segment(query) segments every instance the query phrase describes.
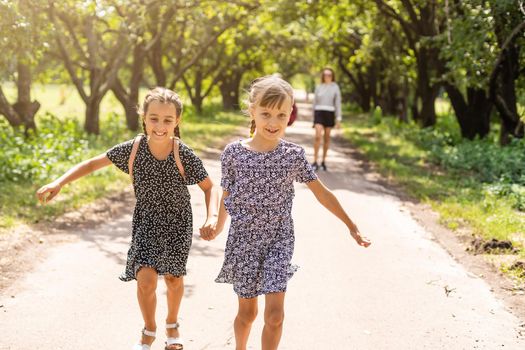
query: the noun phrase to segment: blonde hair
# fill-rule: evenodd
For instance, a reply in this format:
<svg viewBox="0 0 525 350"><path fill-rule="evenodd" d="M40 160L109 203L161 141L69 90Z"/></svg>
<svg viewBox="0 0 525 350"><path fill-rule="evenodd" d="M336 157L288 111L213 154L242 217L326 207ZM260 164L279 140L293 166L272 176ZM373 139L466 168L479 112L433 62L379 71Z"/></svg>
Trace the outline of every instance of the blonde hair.
<svg viewBox="0 0 525 350"><path fill-rule="evenodd" d="M167 104L174 104L176 111L176 117L180 117L182 113L183 105L179 95L173 91L169 89L162 87L156 87L149 90L144 99L142 105L138 107L138 111L139 115L143 118L142 123L144 134L146 134L146 129L145 125L144 118L147 112L149 106L151 102L156 101ZM180 132L178 124L174 131L176 137L180 138Z"/></svg>
<svg viewBox="0 0 525 350"><path fill-rule="evenodd" d="M273 108L275 107L280 108L287 99L290 99L292 105L294 100L292 86L286 81L275 75L270 75L258 78L253 81L250 86L245 103L249 110L257 106ZM253 136L255 129L255 123L252 119L250 131L250 136ZM247 111L244 112L248 115Z"/></svg>

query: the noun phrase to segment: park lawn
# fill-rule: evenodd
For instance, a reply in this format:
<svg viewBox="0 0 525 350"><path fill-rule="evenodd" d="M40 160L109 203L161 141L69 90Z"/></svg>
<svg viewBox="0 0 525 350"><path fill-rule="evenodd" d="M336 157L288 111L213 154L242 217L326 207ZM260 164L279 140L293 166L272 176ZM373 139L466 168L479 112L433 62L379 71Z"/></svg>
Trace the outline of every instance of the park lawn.
<svg viewBox="0 0 525 350"><path fill-rule="evenodd" d="M429 161L429 152L383 124L376 122L367 114L354 113L343 125L343 137L360 150L376 167L381 174L391 182L400 186L409 196L429 205L439 214L441 223L453 230L464 230L486 240L495 239L512 241L513 245L519 249L519 253L512 260L525 257L525 213L517 210L513 207L514 203L510 197L498 196L489 190L489 186L475 179L472 174L448 171ZM525 278L510 270L508 260L502 257L497 264L502 271L514 276L519 285L525 286Z"/></svg>
<svg viewBox="0 0 525 350"><path fill-rule="evenodd" d="M52 220L57 216L115 192L121 191L131 184L128 176L114 167L102 169L65 187L57 198L45 206L38 204L35 195L36 190L44 184L49 182L81 160L103 153L116 144L132 138L137 133L126 130L120 105L114 105L115 101L113 96L108 96L104 101L101 109L104 113L101 118L101 134L97 136L90 135L67 128L68 135L53 134L52 130L43 130L45 122L39 124L39 116L46 112L57 111L61 114L52 114L60 120L77 120L82 129L84 105L72 87L63 91L61 86L53 85L39 92L38 85L33 93L42 103L42 113L38 115L36 120L40 130L38 137L42 138L41 145L45 147L44 137L66 138L80 138L86 142L85 151L76 152L75 156L61 157L60 152L53 150L57 159L52 165L52 175L32 181L25 180L11 181L0 181L0 234L18 225L35 223L44 220ZM237 131L240 125L248 125L247 119L237 112L223 112L218 105L205 106L203 113L198 114L190 107L185 109L180 127L182 140L199 154L209 148L222 147ZM64 92L68 97L63 105L56 103ZM25 153L23 157L32 157Z"/></svg>

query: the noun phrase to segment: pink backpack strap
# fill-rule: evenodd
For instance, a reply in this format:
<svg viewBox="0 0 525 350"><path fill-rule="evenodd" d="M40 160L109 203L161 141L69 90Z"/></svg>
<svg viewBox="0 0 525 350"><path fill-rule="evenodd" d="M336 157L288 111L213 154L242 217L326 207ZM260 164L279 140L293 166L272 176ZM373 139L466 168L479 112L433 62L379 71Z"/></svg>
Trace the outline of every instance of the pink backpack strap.
<svg viewBox="0 0 525 350"><path fill-rule="evenodd" d="M174 158L176 162L177 167L181 175L185 180L186 178L184 168L180 158L179 149L179 139L176 137L174 137L174 143L173 150Z"/></svg>
<svg viewBox="0 0 525 350"><path fill-rule="evenodd" d="M136 157L136 153L137 153L140 142L143 135L139 135L134 139L130 156L128 163L128 172L131 178L133 185L133 169L134 161Z"/></svg>

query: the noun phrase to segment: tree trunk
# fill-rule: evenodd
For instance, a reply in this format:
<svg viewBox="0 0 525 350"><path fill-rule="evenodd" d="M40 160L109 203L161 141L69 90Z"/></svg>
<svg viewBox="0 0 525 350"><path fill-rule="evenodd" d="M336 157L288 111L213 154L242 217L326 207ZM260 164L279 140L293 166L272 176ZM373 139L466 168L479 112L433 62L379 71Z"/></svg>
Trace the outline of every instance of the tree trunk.
<svg viewBox="0 0 525 350"><path fill-rule="evenodd" d="M127 128L133 131L137 131L139 128L139 118L137 110L140 85L143 77L143 72L145 57L144 48L144 44L138 44L133 51L133 61L131 69L131 77L129 87L129 93L117 78L112 87L112 90L116 97L122 105L125 111Z"/></svg>
<svg viewBox="0 0 525 350"><path fill-rule="evenodd" d="M369 112L373 93L372 92L375 87L375 75L369 72L365 76L359 71L356 76L349 71L344 62L342 54L338 54L338 64L343 73L347 76L354 87L357 97L355 101L360 107L364 112Z"/></svg>
<svg viewBox="0 0 525 350"><path fill-rule="evenodd" d="M13 107L21 119L25 128L26 132L30 129L36 131L35 116L40 107L40 103L36 101L31 102L30 90L31 88L31 73L29 65L20 61L19 61L17 66L18 76L17 84L18 94L17 104L16 102Z"/></svg>
<svg viewBox="0 0 525 350"><path fill-rule="evenodd" d="M8 101L4 93L2 88L0 86L0 114L4 115L8 121L11 126L15 128L20 126L24 123L20 117Z"/></svg>
<svg viewBox="0 0 525 350"><path fill-rule="evenodd" d="M435 125L437 119L435 109L435 101L439 92L439 87L431 84L429 65L431 61L430 55L433 53L425 48L421 48L416 54L417 66L417 88L421 106L417 116L420 122L423 127L429 127Z"/></svg>
<svg viewBox="0 0 525 350"><path fill-rule="evenodd" d="M239 102L239 95L240 83L243 73L241 72L237 72L231 75L225 76L224 77L219 85L220 93L221 91L223 109L231 111L232 110L238 110L240 105Z"/></svg>
<svg viewBox="0 0 525 350"><path fill-rule="evenodd" d="M483 138L487 136L490 130L490 116L493 104L485 90L471 87L467 89L467 102L462 93L454 86L446 83L445 88L449 97L460 128L462 137L472 140L477 136Z"/></svg>
<svg viewBox="0 0 525 350"><path fill-rule="evenodd" d="M98 135L100 132L99 126L100 108L100 104L103 96L99 96L94 92L93 92L87 102L86 105L85 123L84 128L87 133L92 134Z"/></svg>
<svg viewBox="0 0 525 350"><path fill-rule="evenodd" d="M23 126L27 135L28 130L36 130L35 116L40 107L40 103L36 101L31 102L30 90L31 86L31 73L29 65L26 64L19 61L17 68L18 73L17 86L18 94L16 103L12 105L9 103L1 88L0 89L0 114L3 114L6 118L11 126L16 127Z"/></svg>
<svg viewBox="0 0 525 350"><path fill-rule="evenodd" d="M182 78L191 101L197 112L200 113L202 112L202 105L203 101L202 90L203 75L200 69L197 68L193 83L193 87L183 76Z"/></svg>
<svg viewBox="0 0 525 350"><path fill-rule="evenodd" d="M359 83L359 87L356 86L356 90L359 95L359 99L358 103L363 112L369 112L371 108L371 104L372 92L371 94L372 87L375 83L372 75L369 71L365 74L359 72L357 76L357 80Z"/></svg>
<svg viewBox="0 0 525 350"><path fill-rule="evenodd" d="M421 118L421 122L423 127L430 127L435 125L437 120L436 116L435 105L435 101L438 95L439 91L439 87L435 86L425 88L422 97L422 105L420 114Z"/></svg>
<svg viewBox="0 0 525 350"><path fill-rule="evenodd" d="M490 96L501 118L501 124L500 143L503 145L510 142L511 136L522 138L524 135L523 124L520 120L517 110L517 102L515 81L519 78L520 70L520 47L516 40L520 39L525 28L525 23L519 13L515 11L516 2L511 1L496 7L495 3L491 3L492 14L494 18L494 29L501 52L497 60L489 81L489 88Z"/></svg>
<svg viewBox="0 0 525 350"><path fill-rule="evenodd" d="M501 70L498 87L496 94L494 103L502 119L502 127L500 137L500 144L506 144L509 142L511 135L515 137L522 138L524 135L517 109L517 100L515 84L519 70L519 50L514 44L504 52L505 57L501 64Z"/></svg>

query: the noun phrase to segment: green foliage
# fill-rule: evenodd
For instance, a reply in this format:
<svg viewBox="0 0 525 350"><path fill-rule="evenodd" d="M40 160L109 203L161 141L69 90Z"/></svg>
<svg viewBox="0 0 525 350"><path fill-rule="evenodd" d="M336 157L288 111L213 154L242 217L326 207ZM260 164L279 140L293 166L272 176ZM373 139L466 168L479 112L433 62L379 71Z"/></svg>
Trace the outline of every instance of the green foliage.
<svg viewBox="0 0 525 350"><path fill-rule="evenodd" d="M494 143L491 139L477 140L473 141L462 139L455 124L453 115L442 115L436 128L419 129L414 123L403 123L393 118L378 118L374 111L372 119L379 129L402 138L414 144L425 153L426 160L458 175L470 176L480 182L489 184L498 183L514 184L525 186L525 145L523 140L513 140L507 147L502 147Z"/></svg>
<svg viewBox="0 0 525 350"><path fill-rule="evenodd" d="M12 129L5 120L0 120L0 139L3 145L3 151L0 155L0 182L8 182L41 181L54 175L61 170L60 164L65 161L74 162L79 160L87 150L88 142L82 138L83 134L77 122L73 119L59 120L50 114L40 117L40 133L36 135L31 134L26 138L21 130Z"/></svg>
<svg viewBox="0 0 525 350"><path fill-rule="evenodd" d="M522 247L525 218L522 213L525 209L525 171L522 166L525 162L525 143L520 140L514 141L507 147L501 147L489 140L497 138L497 130L486 140L467 141L460 138L458 128L450 114L440 115L438 126L434 128L421 129L412 123L402 123L393 118L378 117L374 118L364 115L353 117L350 123L345 126L345 136L372 160L377 164L379 169L385 176L399 184L413 197L428 203L440 214L442 222L450 228L455 229L468 225L476 234L488 239L511 239L518 247Z"/></svg>
<svg viewBox="0 0 525 350"><path fill-rule="evenodd" d="M498 47L493 29L494 25L494 19L488 2L479 0L469 0L461 2L451 9L453 16L447 24L447 28L439 37L437 41L441 48L440 53L446 64L448 71L441 79L457 84L461 87L468 86L483 88L487 85L498 51Z"/></svg>
<svg viewBox="0 0 525 350"><path fill-rule="evenodd" d="M41 2L34 0L20 0L12 1L0 0L0 45L0 50L4 53L0 58L0 81L8 80L10 74L13 74L18 60L32 65L34 71L40 74L46 65L42 58L49 48L49 35L50 27L43 11L43 6Z"/></svg>

